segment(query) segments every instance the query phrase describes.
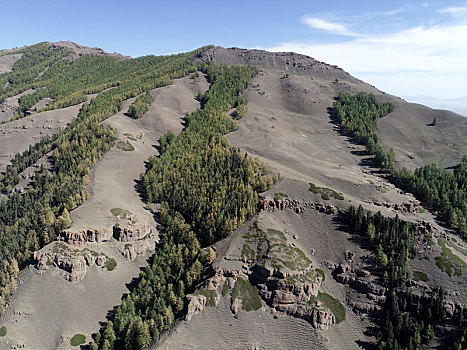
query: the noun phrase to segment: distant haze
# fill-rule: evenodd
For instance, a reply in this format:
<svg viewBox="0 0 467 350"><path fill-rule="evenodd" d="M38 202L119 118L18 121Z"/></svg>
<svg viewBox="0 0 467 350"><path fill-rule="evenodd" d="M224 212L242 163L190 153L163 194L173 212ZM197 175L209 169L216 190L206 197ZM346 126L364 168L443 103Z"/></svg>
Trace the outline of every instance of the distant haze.
<svg viewBox="0 0 467 350"><path fill-rule="evenodd" d="M409 102L419 103L430 107L436 109L440 109L449 110L459 114L467 118L467 96L455 99L439 99L434 97L421 95L419 96L406 96L403 98Z"/></svg>

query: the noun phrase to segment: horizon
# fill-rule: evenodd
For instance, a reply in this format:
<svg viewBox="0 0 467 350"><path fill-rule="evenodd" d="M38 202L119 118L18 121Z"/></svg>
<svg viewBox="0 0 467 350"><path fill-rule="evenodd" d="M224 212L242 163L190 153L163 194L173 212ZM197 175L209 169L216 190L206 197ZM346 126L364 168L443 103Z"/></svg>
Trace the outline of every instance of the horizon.
<svg viewBox="0 0 467 350"><path fill-rule="evenodd" d="M349 4L343 1L333 1L328 4L312 1L293 1L286 4L279 1L260 1L251 3L241 0L235 4L217 3L206 0L193 4L185 0L174 4L164 1L155 4L149 1L102 1L97 4L86 1L76 4L49 0L39 4L28 0L21 4L8 0L4 3L5 13L15 13L20 10L27 26L17 26L14 16L6 16L4 34L0 39L0 47L6 49L28 45L43 41L72 41L82 45L101 48L108 52L116 52L134 57L150 54L160 55L189 51L208 44L272 51L290 51L306 55L340 68L388 93L402 97L430 96L434 99L451 100L464 97L467 90L467 63L464 58L467 53L467 7L459 1L393 1L389 5L360 0ZM72 14L80 13L89 6L84 19L75 18Z"/></svg>

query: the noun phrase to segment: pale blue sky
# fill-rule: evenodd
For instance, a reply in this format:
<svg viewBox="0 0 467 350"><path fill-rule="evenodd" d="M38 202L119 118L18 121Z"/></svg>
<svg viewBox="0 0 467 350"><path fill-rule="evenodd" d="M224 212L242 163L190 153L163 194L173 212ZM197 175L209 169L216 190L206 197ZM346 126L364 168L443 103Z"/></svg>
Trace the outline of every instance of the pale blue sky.
<svg viewBox="0 0 467 350"><path fill-rule="evenodd" d="M208 44L300 52L331 64L336 64L352 74L388 92L401 96L429 95L444 98L455 98L467 95L467 1L313 1L252 1L124 1L120 0L68 1L60 0L50 1L18 1L2 0L2 29L0 33L0 48L8 48L44 41L70 40L85 45L100 47L110 52L117 51L134 57L146 54L163 54L187 51Z"/></svg>

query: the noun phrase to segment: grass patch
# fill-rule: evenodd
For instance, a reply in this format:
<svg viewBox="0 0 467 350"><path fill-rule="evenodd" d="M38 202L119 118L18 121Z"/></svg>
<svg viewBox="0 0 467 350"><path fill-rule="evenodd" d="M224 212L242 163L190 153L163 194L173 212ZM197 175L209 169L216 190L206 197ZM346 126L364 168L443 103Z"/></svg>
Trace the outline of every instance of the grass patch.
<svg viewBox="0 0 467 350"><path fill-rule="evenodd" d="M125 135L129 140L133 141L137 141L136 137L135 137L130 133L124 133L124 137Z"/></svg>
<svg viewBox="0 0 467 350"><path fill-rule="evenodd" d="M86 336L82 334L75 334L70 340L70 345L73 346L78 346L82 344L86 343Z"/></svg>
<svg viewBox="0 0 467 350"><path fill-rule="evenodd" d="M325 274L323 270L318 268L315 269L315 270L317 274L318 274L322 277L322 281L325 281Z"/></svg>
<svg viewBox="0 0 467 350"><path fill-rule="evenodd" d="M226 296L229 290L229 287L227 283L224 283L222 291L222 295L223 297Z"/></svg>
<svg viewBox="0 0 467 350"><path fill-rule="evenodd" d="M135 149L133 145L127 140L128 141L118 141L116 147L121 150L126 151L134 151Z"/></svg>
<svg viewBox="0 0 467 350"><path fill-rule="evenodd" d="M241 255L242 261L251 262L251 263L256 261L256 253L254 249L252 249L248 243L244 243L242 249Z"/></svg>
<svg viewBox="0 0 467 350"><path fill-rule="evenodd" d="M387 187L383 186L377 186L376 189L382 193L386 193L390 191L389 190Z"/></svg>
<svg viewBox="0 0 467 350"><path fill-rule="evenodd" d="M281 200L285 198L288 198L288 195L284 193L280 192L276 193L274 195L274 200Z"/></svg>
<svg viewBox="0 0 467 350"><path fill-rule="evenodd" d="M435 243L432 238L432 236L428 234L424 234L424 238L427 242L427 245L432 246L435 244Z"/></svg>
<svg viewBox="0 0 467 350"><path fill-rule="evenodd" d="M108 271L112 271L116 268L117 264L116 260L112 258L110 258L106 256L106 267Z"/></svg>
<svg viewBox="0 0 467 350"><path fill-rule="evenodd" d="M125 244L124 248L125 250L130 248L131 246L132 248L132 244L128 243L126 244Z"/></svg>
<svg viewBox="0 0 467 350"><path fill-rule="evenodd" d="M311 297L309 301L309 304L313 304L317 301L321 301L322 302L324 307L330 310L334 315L336 319L336 323L341 323L345 318L346 313L345 312L345 308L343 304L337 299L326 293L324 293L318 292L318 296L316 297Z"/></svg>
<svg viewBox="0 0 467 350"><path fill-rule="evenodd" d="M110 211L112 214L113 215L117 217L119 216L125 219L132 214L130 211L122 209L123 208L112 208Z"/></svg>
<svg viewBox="0 0 467 350"><path fill-rule="evenodd" d="M418 210L419 213L424 213L425 210L421 207L419 207Z"/></svg>
<svg viewBox="0 0 467 350"><path fill-rule="evenodd" d="M206 290L203 286L196 291L194 295L202 295L206 297L206 305L210 307L214 307L216 306L215 302L216 292L213 290Z"/></svg>
<svg viewBox="0 0 467 350"><path fill-rule="evenodd" d="M467 249L465 249L461 247L456 244L452 243L458 241L454 239L456 238L452 238L452 241L454 242L448 241L447 241L443 239L444 243L445 243L450 247L454 249L460 253L465 256L467 256Z"/></svg>
<svg viewBox="0 0 467 350"><path fill-rule="evenodd" d="M428 282L429 280L428 276L425 272L419 271L413 271L413 278L415 281L419 281Z"/></svg>
<svg viewBox="0 0 467 350"><path fill-rule="evenodd" d="M242 309L246 311L259 310L262 306L261 298L259 296L257 287L252 285L249 281L241 278L238 278L232 291L232 302L238 298L242 300Z"/></svg>
<svg viewBox="0 0 467 350"><path fill-rule="evenodd" d="M315 194L316 194L320 193L323 200L329 200L331 196L332 197L338 200L344 200L344 197L342 193L339 193L331 189L324 187L318 187L313 183L309 183L310 186L308 190Z"/></svg>
<svg viewBox="0 0 467 350"><path fill-rule="evenodd" d="M4 326L0 328L0 337L2 337L6 336L7 332L7 330L6 326Z"/></svg>
<svg viewBox="0 0 467 350"><path fill-rule="evenodd" d="M47 260L46 265L48 266L52 266L53 264L53 262L49 260Z"/></svg>
<svg viewBox="0 0 467 350"><path fill-rule="evenodd" d="M452 243L445 240L441 238L438 238L438 243L442 248L442 252L440 256L435 257L435 263L438 268L446 273L451 277L453 273L457 276L462 276L462 270L460 269L467 267L467 264L459 257L452 252L447 246L447 244Z"/></svg>
<svg viewBox="0 0 467 350"><path fill-rule="evenodd" d="M312 283L316 282L316 277L317 279L318 274L316 270L312 270L305 273L290 276L285 279L286 282L294 284L301 283Z"/></svg>

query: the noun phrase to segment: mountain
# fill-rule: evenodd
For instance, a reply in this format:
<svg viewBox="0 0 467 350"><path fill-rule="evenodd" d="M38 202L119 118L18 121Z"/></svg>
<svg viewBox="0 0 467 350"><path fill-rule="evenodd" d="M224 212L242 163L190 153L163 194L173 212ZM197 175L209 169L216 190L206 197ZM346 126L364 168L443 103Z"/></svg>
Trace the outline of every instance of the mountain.
<svg viewBox="0 0 467 350"><path fill-rule="evenodd" d="M417 348L445 348L460 340L465 324L459 317L466 304L467 243L462 228L465 170L467 119L451 111L435 110L385 93L336 67L303 55L211 46L182 55L132 58L69 42L46 43L0 52L0 101L0 137L2 205L0 209L0 314L0 349L24 346L35 348L71 348L76 344L89 344L91 349L202 349L253 348L282 349L394 349L394 342ZM368 131L378 147L395 156L392 169L379 163L362 140ZM339 122L339 106L350 108L350 130ZM415 174L439 172L439 177L420 180ZM415 169L434 162L440 167L412 173ZM421 192L414 184L421 182L430 188ZM404 167L412 177L396 172ZM446 192L440 205L434 200ZM427 191L433 200L426 204Z"/></svg>

